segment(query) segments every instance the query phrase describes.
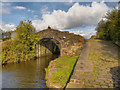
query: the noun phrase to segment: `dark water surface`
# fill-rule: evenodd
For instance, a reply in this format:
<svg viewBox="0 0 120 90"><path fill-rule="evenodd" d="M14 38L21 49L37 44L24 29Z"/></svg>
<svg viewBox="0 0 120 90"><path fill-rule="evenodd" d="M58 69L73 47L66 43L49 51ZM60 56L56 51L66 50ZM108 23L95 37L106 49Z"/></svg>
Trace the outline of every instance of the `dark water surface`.
<svg viewBox="0 0 120 90"><path fill-rule="evenodd" d="M50 61L58 57L58 55L53 55L55 56L50 56L42 57L36 60L33 60L19 63L15 64L8 64L2 67L2 88L46 88L45 72L45 69L48 65Z"/></svg>

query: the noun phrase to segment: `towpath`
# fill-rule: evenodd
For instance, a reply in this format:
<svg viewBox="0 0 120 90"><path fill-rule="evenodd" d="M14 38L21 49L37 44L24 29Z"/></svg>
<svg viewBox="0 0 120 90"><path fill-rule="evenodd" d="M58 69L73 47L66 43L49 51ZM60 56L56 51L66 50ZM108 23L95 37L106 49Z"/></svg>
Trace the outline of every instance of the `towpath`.
<svg viewBox="0 0 120 90"><path fill-rule="evenodd" d="M68 83L66 88L116 88L114 87L118 88L119 87L120 89L120 68L119 64L120 58L120 48L115 45L111 42L100 40L89 40L86 44L80 55L74 70L73 74L70 79L69 83Z"/></svg>

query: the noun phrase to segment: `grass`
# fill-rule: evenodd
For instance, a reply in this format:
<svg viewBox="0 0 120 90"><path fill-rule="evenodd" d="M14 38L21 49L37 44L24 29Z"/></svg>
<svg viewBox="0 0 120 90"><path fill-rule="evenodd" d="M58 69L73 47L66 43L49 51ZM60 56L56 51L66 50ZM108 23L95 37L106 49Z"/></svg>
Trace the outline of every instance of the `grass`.
<svg viewBox="0 0 120 90"><path fill-rule="evenodd" d="M79 56L75 56L71 57L67 56L63 56L59 58L55 61L55 68L57 68L57 72L53 73L52 72L52 76L51 79L53 83L56 83L62 86L63 87L64 87L68 80L74 68L74 64L75 65L77 60ZM50 73L48 71L48 70L51 66L49 64L47 71L46 69L46 74Z"/></svg>
<svg viewBox="0 0 120 90"><path fill-rule="evenodd" d="M47 81L48 77L49 70L51 67L51 62L50 62L48 67L46 68L45 69L46 73L45 78Z"/></svg>

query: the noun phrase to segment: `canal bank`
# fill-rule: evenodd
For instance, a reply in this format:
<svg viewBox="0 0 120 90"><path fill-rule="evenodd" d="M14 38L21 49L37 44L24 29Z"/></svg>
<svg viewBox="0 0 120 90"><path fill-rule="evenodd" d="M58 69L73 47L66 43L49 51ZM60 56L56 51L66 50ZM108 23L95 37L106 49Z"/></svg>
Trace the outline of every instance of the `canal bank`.
<svg viewBox="0 0 120 90"><path fill-rule="evenodd" d="M110 41L106 41L97 39L93 40L88 40L88 41L82 51L75 66L75 69L73 66L72 69L74 70L72 74L70 75L69 73L70 81L67 77L68 82L66 81L65 83L65 81L66 78L63 76L68 74L64 73L62 77L62 73L57 75L56 72L62 72L60 71L64 69L61 67L66 66L67 66L67 64L65 60L70 60L68 59L64 59L62 64L64 65L58 65L58 68L56 64L58 62L59 64L62 60L62 57L61 59L50 62L50 64L48 67L49 72L47 78L47 86L49 86L51 88L67 88L65 89L74 88L120 88L120 70L119 63L120 59L119 54L120 48L111 42ZM54 77L55 77L57 76L56 80L54 81ZM61 82L64 82L64 84L61 84ZM53 78L51 78L52 76Z"/></svg>
<svg viewBox="0 0 120 90"><path fill-rule="evenodd" d="M61 56L58 58L50 62L48 67L46 69L46 84L48 88L65 88L70 78L73 73L74 67L75 67L78 60L79 56L80 55L82 50L85 48L86 44L77 43L78 44L73 44L75 45L70 47L72 48L68 47L70 48L66 51L71 53L67 55L69 56Z"/></svg>
<svg viewBox="0 0 120 90"><path fill-rule="evenodd" d="M46 78L47 82L46 80L47 87L52 88L63 88L67 85L66 84L68 81L71 75L77 61L79 56L71 56L73 57L67 56L62 56L58 58L50 62L50 63L47 69L46 70Z"/></svg>

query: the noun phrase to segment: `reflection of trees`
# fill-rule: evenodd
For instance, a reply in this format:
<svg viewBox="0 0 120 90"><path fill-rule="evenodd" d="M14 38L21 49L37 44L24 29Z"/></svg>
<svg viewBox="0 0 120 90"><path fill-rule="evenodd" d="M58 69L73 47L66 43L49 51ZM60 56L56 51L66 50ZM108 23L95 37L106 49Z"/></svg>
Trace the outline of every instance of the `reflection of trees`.
<svg viewBox="0 0 120 90"><path fill-rule="evenodd" d="M45 69L48 65L50 61L56 58L58 56L53 55L55 56L51 56L41 57L36 60L34 60L23 62L16 64L9 64L3 67L3 71L5 71L8 73L4 73L10 75L6 78L5 79L4 81L7 81L4 83L8 83L6 82L10 80L14 81L15 84L17 84L17 86L22 87L26 87L28 88L35 87L33 88L38 87L45 87ZM13 78L15 80L13 80L9 78Z"/></svg>

